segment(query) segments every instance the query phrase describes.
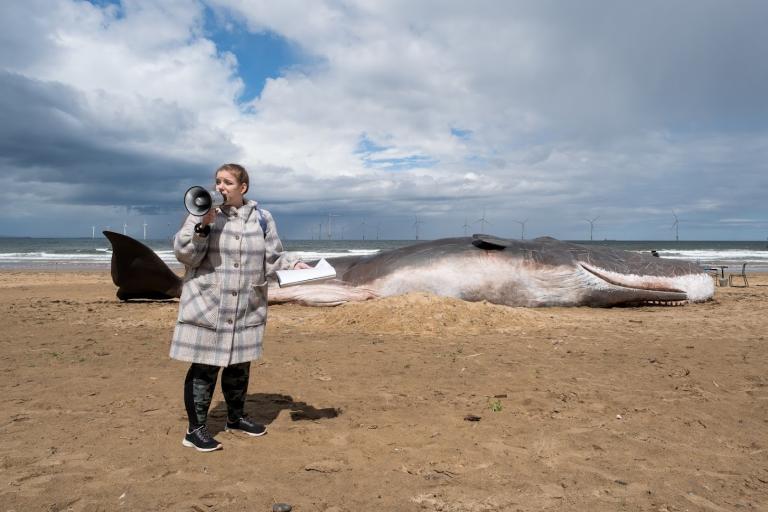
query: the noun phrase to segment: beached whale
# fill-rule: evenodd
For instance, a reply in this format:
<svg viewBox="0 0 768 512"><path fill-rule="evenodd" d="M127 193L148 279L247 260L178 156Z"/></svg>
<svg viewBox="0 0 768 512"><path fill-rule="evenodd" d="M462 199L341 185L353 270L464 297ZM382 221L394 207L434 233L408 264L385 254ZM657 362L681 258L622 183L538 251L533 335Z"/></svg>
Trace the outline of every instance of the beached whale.
<svg viewBox="0 0 768 512"><path fill-rule="evenodd" d="M336 269L337 278L331 281L280 288L271 283L268 294L270 303L297 303L314 306L324 306L420 291L471 301L486 301L502 305L531 307L554 306L584 306L603 307L657 304L672 305L706 301L714 295L714 281L702 268L690 262L655 257L649 254L564 242L548 237L525 241L503 239L487 235L473 235L472 237L450 238L424 242L372 255L336 257L330 261ZM179 297L182 280L144 245L126 235L104 231L113 246L112 275L120 299Z"/></svg>

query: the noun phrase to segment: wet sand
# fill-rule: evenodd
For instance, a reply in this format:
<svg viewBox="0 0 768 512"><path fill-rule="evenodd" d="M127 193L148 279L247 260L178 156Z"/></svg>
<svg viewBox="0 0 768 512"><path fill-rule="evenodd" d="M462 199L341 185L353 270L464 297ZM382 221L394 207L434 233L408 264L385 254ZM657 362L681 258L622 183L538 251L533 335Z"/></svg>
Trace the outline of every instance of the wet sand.
<svg viewBox="0 0 768 512"><path fill-rule="evenodd" d="M222 431L226 411L219 389L214 397L210 426L225 449L206 455L180 445L186 423L181 388L187 365L166 357L177 310L177 302L119 303L108 272L55 272L1 271L0 306L4 321L0 342L0 401L0 511L93 511L134 510L213 511L270 510L274 501L292 503L295 511L497 511L582 510L703 511L768 510L768 275L753 275L749 288L717 288L714 301L681 307L518 309L417 294L326 309L271 305L264 359L253 363L247 412L268 425L269 435L255 439Z"/></svg>

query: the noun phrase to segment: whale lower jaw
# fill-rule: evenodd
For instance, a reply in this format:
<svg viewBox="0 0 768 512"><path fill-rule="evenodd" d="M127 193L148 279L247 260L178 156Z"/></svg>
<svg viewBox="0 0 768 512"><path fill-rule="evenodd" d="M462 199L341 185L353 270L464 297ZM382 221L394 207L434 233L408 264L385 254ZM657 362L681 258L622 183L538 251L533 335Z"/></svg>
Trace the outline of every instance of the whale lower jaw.
<svg viewBox="0 0 768 512"><path fill-rule="evenodd" d="M694 302L702 302L710 299L714 293L714 284L707 274L693 274L681 276L645 276L621 274L580 263L582 269L601 281L605 285L595 292L597 302L606 302L610 305L623 306L641 306L645 305L662 306L679 306Z"/></svg>
<svg viewBox="0 0 768 512"><path fill-rule="evenodd" d="M268 294L269 304L292 303L314 307L335 306L350 302L358 302L380 297L375 291L367 288L350 286L340 282L330 281L332 282L319 283L303 286L293 286L282 288L273 283L269 288Z"/></svg>

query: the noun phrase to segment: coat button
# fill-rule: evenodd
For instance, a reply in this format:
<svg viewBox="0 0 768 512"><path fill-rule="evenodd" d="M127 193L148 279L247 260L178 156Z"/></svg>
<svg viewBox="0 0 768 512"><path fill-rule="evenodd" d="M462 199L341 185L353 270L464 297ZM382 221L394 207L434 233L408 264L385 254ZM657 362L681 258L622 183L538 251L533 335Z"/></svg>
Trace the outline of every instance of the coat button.
<svg viewBox="0 0 768 512"><path fill-rule="evenodd" d="M232 323L233 325L233 321L232 319L228 319L227 322L227 323L231 325Z"/></svg>
<svg viewBox="0 0 768 512"><path fill-rule="evenodd" d="M239 267L239 263L234 263L234 267L237 268Z"/></svg>
<svg viewBox="0 0 768 512"><path fill-rule="evenodd" d="M237 296L237 291L232 291L232 295L235 296Z"/></svg>
<svg viewBox="0 0 768 512"><path fill-rule="evenodd" d="M240 240L240 236L239 235L235 235L235 240Z"/></svg>

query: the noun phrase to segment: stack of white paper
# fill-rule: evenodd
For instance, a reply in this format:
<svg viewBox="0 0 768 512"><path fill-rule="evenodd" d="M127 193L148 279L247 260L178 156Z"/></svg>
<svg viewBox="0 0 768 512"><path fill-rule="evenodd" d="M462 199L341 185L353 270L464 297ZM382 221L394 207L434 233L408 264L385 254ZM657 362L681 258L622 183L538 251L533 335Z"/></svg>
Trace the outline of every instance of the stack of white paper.
<svg viewBox="0 0 768 512"><path fill-rule="evenodd" d="M305 269L283 270L278 270L276 273L279 286L282 287L302 284L315 281L335 278L336 274L335 270L325 259L321 259L313 268Z"/></svg>

